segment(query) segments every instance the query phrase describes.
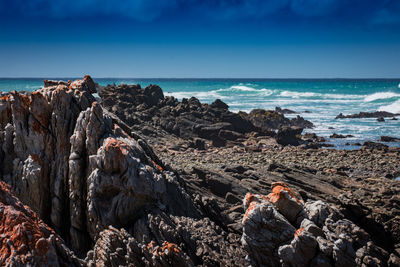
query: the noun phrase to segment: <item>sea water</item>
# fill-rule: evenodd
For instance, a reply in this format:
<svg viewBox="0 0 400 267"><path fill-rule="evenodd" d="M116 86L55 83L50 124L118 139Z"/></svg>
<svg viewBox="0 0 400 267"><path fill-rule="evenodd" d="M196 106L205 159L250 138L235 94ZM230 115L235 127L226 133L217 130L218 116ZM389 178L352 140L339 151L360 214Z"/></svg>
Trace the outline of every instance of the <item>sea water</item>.
<svg viewBox="0 0 400 267"><path fill-rule="evenodd" d="M330 139L329 142L335 144L336 148L347 149L356 148L352 146L345 146L346 141L352 144L358 142L362 143L367 140L376 141L383 135L400 137L400 116L397 121L387 117L385 122L377 122L375 118L367 119L334 119L339 113L348 114L376 111L386 111L394 113L400 113L400 79L364 79L360 80L344 79L321 79L317 80L311 79L127 79L99 78L94 80L102 85L127 83L128 84L139 84L144 87L150 84L158 84L163 90L165 95L173 96L181 100L183 98L197 97L201 102L210 103L218 98L227 103L232 111L236 112L240 110L248 112L254 108L273 109L278 106L296 111L301 116L313 122L315 127L306 131L315 133L321 136L328 137L334 133L346 135L350 134L355 137L343 139ZM31 91L40 88L43 84L43 79L0 79L0 91L22 90ZM400 146L400 142L394 142L387 145ZM291 117L297 115L285 115ZM63 78L65 80L74 78Z"/></svg>

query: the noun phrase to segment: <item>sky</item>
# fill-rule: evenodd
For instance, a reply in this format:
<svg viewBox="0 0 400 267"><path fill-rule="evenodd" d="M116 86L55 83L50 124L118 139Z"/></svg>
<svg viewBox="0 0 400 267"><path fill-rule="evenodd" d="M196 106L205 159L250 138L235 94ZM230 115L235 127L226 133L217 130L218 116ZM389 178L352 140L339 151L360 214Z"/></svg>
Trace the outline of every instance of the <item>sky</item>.
<svg viewBox="0 0 400 267"><path fill-rule="evenodd" d="M123 0L117 1L103 0L0 0L0 77L78 77L87 74L97 77L154 78L400 78L400 0Z"/></svg>

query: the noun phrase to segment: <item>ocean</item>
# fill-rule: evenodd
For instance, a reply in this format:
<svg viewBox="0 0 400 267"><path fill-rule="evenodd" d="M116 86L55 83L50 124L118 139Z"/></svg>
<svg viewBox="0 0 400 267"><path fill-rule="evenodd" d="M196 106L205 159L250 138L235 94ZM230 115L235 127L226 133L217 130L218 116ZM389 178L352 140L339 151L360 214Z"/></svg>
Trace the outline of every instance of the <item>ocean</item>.
<svg viewBox="0 0 400 267"><path fill-rule="evenodd" d="M355 137L343 139L330 139L329 142L341 149L354 149L360 147L345 145L369 140L377 142L382 135L400 137L400 115L396 121L387 118L385 122L377 122L375 118L369 119L334 119L339 113L348 114L358 113L362 111L386 111L394 113L400 113L400 79L364 79L358 80L354 79L126 79L98 78L94 80L102 85L127 83L128 84L139 84L144 87L150 84L158 84L163 90L165 95L172 95L179 99L197 97L201 102L212 103L217 97L227 103L232 111L249 111L255 108L272 109L276 107L286 108L299 112L299 115L313 122L315 126L312 130L307 128L306 132L313 132L321 136L328 137L334 133L346 135L350 134ZM40 88L43 84L43 79L0 79L0 91L22 90L31 91ZM400 142L387 143L392 146L400 146ZM74 78L62 78L65 80ZM291 117L297 115L285 115Z"/></svg>

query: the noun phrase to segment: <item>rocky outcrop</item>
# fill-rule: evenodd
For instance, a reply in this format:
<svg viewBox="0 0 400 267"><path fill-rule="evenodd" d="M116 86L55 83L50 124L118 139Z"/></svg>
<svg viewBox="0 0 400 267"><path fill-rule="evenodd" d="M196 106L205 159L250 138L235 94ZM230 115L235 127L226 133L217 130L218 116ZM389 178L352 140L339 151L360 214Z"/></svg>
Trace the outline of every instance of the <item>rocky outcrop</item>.
<svg viewBox="0 0 400 267"><path fill-rule="evenodd" d="M146 266L181 266L222 264L227 265L243 261L244 253L238 241L239 235L230 235L207 216L217 218L218 214L211 201L200 196L193 198L186 193L184 182L169 168L160 161L149 145L114 115L105 110L97 103L92 95L97 89L91 77L87 76L83 79L68 83L48 82L45 87L29 95L13 92L0 99L0 123L2 127L0 143L0 169L3 180L10 184L24 204L28 205L65 240L66 244L81 258L91 249L85 263L92 265L136 264ZM151 96L150 105L154 99L163 98L156 86L144 90ZM40 258L32 258L33 264L40 264ZM127 251L131 257L127 259L123 251ZM39 242L56 242L51 239ZM35 216L33 212L28 216Z"/></svg>
<svg viewBox="0 0 400 267"><path fill-rule="evenodd" d="M376 190L372 199L383 200L382 214L376 208L370 217L367 210L377 206L368 202L368 196L362 198L361 211L353 201L361 194L338 196L349 183L350 169L343 160L352 153L364 153L366 150L347 152L310 150L305 152L299 147L281 146L263 130L247 132L245 122L259 129L240 115L229 112L226 104L217 100L212 105L201 104L194 98L180 102L163 95L160 87L150 86L144 89L128 86L110 87L128 91L124 96L133 98L120 103L135 103L135 110L124 119L137 118L137 124L129 126L114 114L100 105L93 96L94 92L106 93L108 89L99 87L87 76L83 79L72 82L47 81L42 89L30 94L14 92L1 95L0 102L0 178L11 186L21 203L11 194L8 186L0 182L0 208L2 223L1 263L41 265L45 257L47 265L124 266L241 266L251 263L267 262L273 265L309 265L393 264L398 261L398 224L395 198L386 199L387 194L398 195L396 184L392 184L390 192ZM178 125L176 129L190 129L185 138L192 138L188 147L166 147L172 135L161 126L164 113ZM397 150L389 148L386 154L378 151L372 156L385 155L385 160L392 162L390 173L386 169L384 174L397 177ZM373 168L381 175L383 170L375 161L360 154L355 154L350 160L361 159L360 170L367 171L364 167ZM155 150L141 137L144 132L149 136L168 136L156 142ZM203 151L206 142L213 142L216 148L221 142L231 142L232 146ZM299 193L282 183L274 183L272 193L267 196L261 195L278 179L293 184ZM246 192L258 193L245 198L246 215L241 225L244 208L239 204ZM339 200L340 210L317 199ZM316 166L304 166L299 158L293 159L294 164L287 163L291 156L302 156L306 162ZM344 166L336 168L330 165L337 159ZM296 133L290 136L298 139L295 127L290 126L289 130ZM320 141L317 136L307 135L308 140ZM352 178L351 189L361 180ZM179 163L190 164L189 169L180 167ZM325 154L335 153L320 163ZM110 95L102 99L113 100ZM380 238L391 241L379 242ZM280 134L285 137L283 127ZM300 143L306 140L295 139Z"/></svg>
<svg viewBox="0 0 400 267"><path fill-rule="evenodd" d="M296 118L290 119L286 118L281 111L282 110L275 111L260 109L254 109L248 114L244 112L238 112L242 117L248 119L251 123L260 128L265 130L278 129L284 126L294 126L302 128L313 128L313 124L310 122L299 116L295 117Z"/></svg>
<svg viewBox="0 0 400 267"><path fill-rule="evenodd" d="M394 117L400 115L400 114L397 114L384 111L376 111L374 112L361 112L357 114L343 115L341 112L340 114L336 116L336 119L355 118L377 118Z"/></svg>
<svg viewBox="0 0 400 267"><path fill-rule="evenodd" d="M400 138L388 136L381 136L379 141L384 142L399 142L400 140Z"/></svg>
<svg viewBox="0 0 400 267"><path fill-rule="evenodd" d="M28 207L23 205L14 195L11 191L10 186L0 181L0 264L3 266L81 266L83 262L74 256L64 243L62 239L50 228Z"/></svg>
<svg viewBox="0 0 400 267"><path fill-rule="evenodd" d="M243 231L242 242L248 254L247 258L252 266L352 266L371 265L380 266L389 264L393 261L385 250L379 247L372 242L369 234L349 220L337 209L321 201L310 201L304 202L299 195L284 184L280 182L272 184L272 193L266 196L247 194L244 200L244 205L246 212L243 218ZM397 259L396 255L392 254L392 257Z"/></svg>
<svg viewBox="0 0 400 267"><path fill-rule="evenodd" d="M282 126L299 126L308 128L312 127L312 123L303 119L299 116L293 119L285 118L280 112L287 112L287 110L270 111L260 110L252 111L249 115L243 112L235 113L229 111L227 104L218 99L210 104L202 104L197 98L184 99L180 102L173 97L165 97L158 86L151 85L143 89L138 85L120 85L118 86L108 86L102 89L99 93L102 100L102 105L108 110L114 113L126 123L137 131L146 136L162 136L164 131L187 140L192 140L193 142L198 138L209 140L211 145L215 147L221 147L231 143L235 144L236 140L243 140L247 134L256 133L263 135L276 135L272 130L276 130Z"/></svg>

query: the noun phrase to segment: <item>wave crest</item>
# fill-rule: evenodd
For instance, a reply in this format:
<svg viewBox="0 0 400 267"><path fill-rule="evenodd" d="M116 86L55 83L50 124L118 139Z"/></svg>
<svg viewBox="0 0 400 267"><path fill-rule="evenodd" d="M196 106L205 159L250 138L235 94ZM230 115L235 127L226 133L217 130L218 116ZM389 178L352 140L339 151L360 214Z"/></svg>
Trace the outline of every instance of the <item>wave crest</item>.
<svg viewBox="0 0 400 267"><path fill-rule="evenodd" d="M364 102L372 102L378 100L384 99L388 99L398 97L400 97L400 94L392 92L379 92L377 93L376 93L369 95L364 98Z"/></svg>
<svg viewBox="0 0 400 267"><path fill-rule="evenodd" d="M378 111L384 111L394 113L400 113L400 100L397 100L397 101L389 105L382 106L378 108Z"/></svg>

